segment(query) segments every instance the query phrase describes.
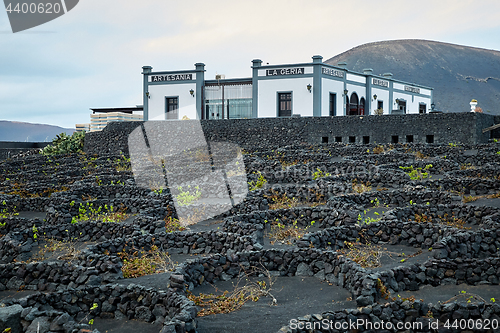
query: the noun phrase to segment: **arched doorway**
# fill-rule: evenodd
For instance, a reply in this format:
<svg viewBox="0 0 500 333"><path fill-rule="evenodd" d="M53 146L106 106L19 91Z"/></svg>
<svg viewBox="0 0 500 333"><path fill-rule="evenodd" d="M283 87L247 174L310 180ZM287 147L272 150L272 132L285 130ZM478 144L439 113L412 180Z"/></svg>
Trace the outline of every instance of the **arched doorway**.
<svg viewBox="0 0 500 333"><path fill-rule="evenodd" d="M357 115L358 113L359 100L357 95L356 93L352 93L350 98L349 109L348 115Z"/></svg>
<svg viewBox="0 0 500 333"><path fill-rule="evenodd" d="M359 110L358 114L360 115L364 115L365 113L365 100L363 96L360 100L359 106Z"/></svg>

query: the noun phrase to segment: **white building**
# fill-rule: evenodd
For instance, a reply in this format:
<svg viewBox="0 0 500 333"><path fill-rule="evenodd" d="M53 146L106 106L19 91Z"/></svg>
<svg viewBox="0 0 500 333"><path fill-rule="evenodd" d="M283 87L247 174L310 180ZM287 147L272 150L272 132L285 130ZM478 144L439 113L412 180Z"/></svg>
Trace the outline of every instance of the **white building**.
<svg viewBox="0 0 500 333"><path fill-rule="evenodd" d="M143 109L141 105L136 107L116 108L96 108L90 109L94 112L91 115L90 131L101 131L108 123L112 122L135 121L143 121L143 115L142 113ZM138 114L134 114L135 111Z"/></svg>
<svg viewBox="0 0 500 333"><path fill-rule="evenodd" d="M90 132L91 123L84 123L82 124L77 124L75 125L76 129L76 132L80 132L84 131L86 132Z"/></svg>
<svg viewBox="0 0 500 333"><path fill-rule="evenodd" d="M150 66L143 66L144 120L157 120L180 119L187 117L191 119L230 119L301 116L313 117L330 116L363 115L374 114L375 110L382 109L384 114L403 113L426 113L430 111L433 98L433 88L396 80L392 78L392 74L374 75L372 69L366 69L361 73L347 70L345 62L335 66L322 63L322 56L313 56L311 63L275 65L262 65L262 61L258 59L252 61L252 78L204 80L205 67L204 63L197 63L194 70L154 72Z"/></svg>

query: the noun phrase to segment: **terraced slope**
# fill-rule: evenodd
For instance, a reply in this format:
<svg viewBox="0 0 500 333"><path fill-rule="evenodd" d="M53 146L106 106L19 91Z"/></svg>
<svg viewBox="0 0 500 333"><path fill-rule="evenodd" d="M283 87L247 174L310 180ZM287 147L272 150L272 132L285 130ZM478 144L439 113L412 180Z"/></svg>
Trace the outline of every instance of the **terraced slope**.
<svg viewBox="0 0 500 333"><path fill-rule="evenodd" d="M371 323L391 322L395 332L397 323L423 323L421 331L430 332L433 324L444 326L447 320L471 319L489 321L489 332L495 332L493 324L500 321L500 269L500 153L500 145L354 145L332 144L278 147L256 147L243 152L245 173L228 173L227 177L246 177L251 190L243 201L222 214L195 224L196 213L180 221L174 207L174 200L182 200L168 189L137 187L127 156L93 156L79 155L48 157L33 154L0 162L0 298L0 332L8 327L17 332L84 332L91 327L103 332L329 332L331 328L342 332L349 321L366 320ZM195 213L210 208L210 202L198 202L194 190L187 190L185 206ZM194 155L188 167L195 168L206 157ZM210 176L199 180L200 190L210 189ZM219 192L210 190L202 196L215 199ZM176 176L189 178L189 172L179 168ZM218 309L205 306L207 299L219 304ZM325 320L335 326L324 327Z"/></svg>

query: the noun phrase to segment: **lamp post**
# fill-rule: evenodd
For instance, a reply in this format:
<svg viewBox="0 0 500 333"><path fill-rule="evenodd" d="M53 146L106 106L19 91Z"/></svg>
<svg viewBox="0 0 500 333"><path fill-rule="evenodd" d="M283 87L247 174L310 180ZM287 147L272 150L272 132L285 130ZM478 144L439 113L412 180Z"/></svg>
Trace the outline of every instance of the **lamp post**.
<svg viewBox="0 0 500 333"><path fill-rule="evenodd" d="M347 103L347 97L348 91L346 88L344 91L343 97L344 95L344 106L346 109L345 114L346 116L348 112Z"/></svg>

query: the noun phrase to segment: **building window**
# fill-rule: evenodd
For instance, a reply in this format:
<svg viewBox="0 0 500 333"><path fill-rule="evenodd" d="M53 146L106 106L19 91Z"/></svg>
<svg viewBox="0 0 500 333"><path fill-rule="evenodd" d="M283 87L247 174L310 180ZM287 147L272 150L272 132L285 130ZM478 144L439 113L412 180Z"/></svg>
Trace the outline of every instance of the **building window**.
<svg viewBox="0 0 500 333"><path fill-rule="evenodd" d="M252 118L252 85L243 83L227 84L215 84L211 84L204 87L205 108L205 119L245 119Z"/></svg>
<svg viewBox="0 0 500 333"><path fill-rule="evenodd" d="M421 114L425 114L426 112L426 104L421 103L420 105L419 103L419 113Z"/></svg>
<svg viewBox="0 0 500 333"><path fill-rule="evenodd" d="M292 113L292 94L290 93L278 93L278 99L279 103L278 108L278 116L281 117L290 117Z"/></svg>
<svg viewBox="0 0 500 333"><path fill-rule="evenodd" d="M401 113L406 113L406 101L399 100L398 103L398 109L403 112Z"/></svg>
<svg viewBox="0 0 500 333"><path fill-rule="evenodd" d="M329 102L329 115L332 116L336 116L336 94L332 93L330 93Z"/></svg>
<svg viewBox="0 0 500 333"><path fill-rule="evenodd" d="M166 119L178 119L178 97L166 97Z"/></svg>
<svg viewBox="0 0 500 333"><path fill-rule="evenodd" d="M377 109L383 109L383 101L378 100L377 105Z"/></svg>

